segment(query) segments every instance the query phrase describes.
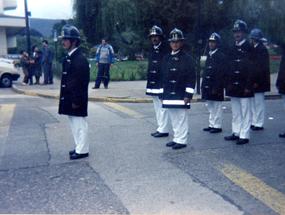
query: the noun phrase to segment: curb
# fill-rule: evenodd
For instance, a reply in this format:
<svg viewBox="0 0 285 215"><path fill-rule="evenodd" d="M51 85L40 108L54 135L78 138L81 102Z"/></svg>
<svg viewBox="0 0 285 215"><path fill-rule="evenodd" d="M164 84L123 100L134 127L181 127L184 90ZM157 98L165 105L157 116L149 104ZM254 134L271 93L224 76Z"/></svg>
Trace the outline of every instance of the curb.
<svg viewBox="0 0 285 215"><path fill-rule="evenodd" d="M88 101L99 102L119 103L152 103L152 99L142 98L126 98L106 97L99 97L93 98L95 97L89 97ZM45 98L54 99L59 99L59 96L52 94L35 92L35 91L24 90L20 89L13 84L12 87L12 88L16 93L21 94L32 96L36 96ZM281 99L281 95L277 94L273 94L269 95L265 95L265 99L268 100L274 100ZM202 102L206 101L200 98L195 98L191 100L191 103L194 103ZM230 99L229 97L225 97L224 101L230 101Z"/></svg>
<svg viewBox="0 0 285 215"><path fill-rule="evenodd" d="M119 103L152 103L152 99L142 98L125 98L107 97L89 97L88 99L89 101L98 102L102 102ZM57 95L45 93L41 93L33 91L19 89L16 85L13 84L12 87L13 91L14 91L19 94L22 94L31 96L35 96L52 99L59 99L59 96Z"/></svg>

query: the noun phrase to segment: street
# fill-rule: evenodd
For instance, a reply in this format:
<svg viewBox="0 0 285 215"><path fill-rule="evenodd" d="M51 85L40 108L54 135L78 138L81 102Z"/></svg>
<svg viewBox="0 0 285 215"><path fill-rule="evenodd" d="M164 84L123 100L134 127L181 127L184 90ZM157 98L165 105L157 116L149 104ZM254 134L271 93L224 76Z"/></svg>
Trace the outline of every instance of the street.
<svg viewBox="0 0 285 215"><path fill-rule="evenodd" d="M67 118L57 114L58 100L16 94L10 89L0 89L0 213L69 213L114 214L226 214L232 215L239 214L258 215L285 214L285 139L278 138L278 133L284 132L284 108L281 100L266 100L267 113L264 131L251 132L250 144L239 146L232 142L225 142L223 137L231 133L231 111L229 102L224 102L224 111L223 132L219 134L209 134L201 130L208 125L208 114L204 103L194 103L189 113L190 135L188 148L177 151L165 147L165 143L171 140L171 136L167 138L155 139L149 135L156 130L152 104L105 103L89 102L89 129L90 153L89 158L76 161L69 161L68 151L74 149L73 141Z"/></svg>

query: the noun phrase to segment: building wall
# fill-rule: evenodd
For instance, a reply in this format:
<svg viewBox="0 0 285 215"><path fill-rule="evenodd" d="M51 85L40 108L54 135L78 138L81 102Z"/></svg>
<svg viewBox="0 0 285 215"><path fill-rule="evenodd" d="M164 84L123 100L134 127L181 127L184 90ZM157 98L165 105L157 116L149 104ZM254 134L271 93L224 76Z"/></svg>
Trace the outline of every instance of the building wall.
<svg viewBox="0 0 285 215"><path fill-rule="evenodd" d="M6 29L4 28L0 27L0 56L7 55L7 44Z"/></svg>

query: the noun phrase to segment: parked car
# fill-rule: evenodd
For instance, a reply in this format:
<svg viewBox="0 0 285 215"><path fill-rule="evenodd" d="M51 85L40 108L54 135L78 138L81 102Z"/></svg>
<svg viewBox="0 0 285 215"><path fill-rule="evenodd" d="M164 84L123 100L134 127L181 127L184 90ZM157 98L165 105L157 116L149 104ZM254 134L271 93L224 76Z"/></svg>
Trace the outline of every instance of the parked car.
<svg viewBox="0 0 285 215"><path fill-rule="evenodd" d="M7 88L12 86L12 82L18 80L18 79L20 76L19 69L16 68L14 62L14 60L2 58L0 58L0 87L2 87Z"/></svg>

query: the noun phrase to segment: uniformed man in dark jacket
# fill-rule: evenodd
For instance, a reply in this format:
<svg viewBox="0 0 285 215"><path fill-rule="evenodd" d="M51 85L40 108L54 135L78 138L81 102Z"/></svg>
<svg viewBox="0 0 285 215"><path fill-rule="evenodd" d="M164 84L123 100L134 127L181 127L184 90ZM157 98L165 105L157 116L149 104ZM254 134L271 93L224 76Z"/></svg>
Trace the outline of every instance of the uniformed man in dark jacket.
<svg viewBox="0 0 285 215"><path fill-rule="evenodd" d="M87 115L88 97L89 71L89 64L86 58L83 56L79 47L80 43L80 35L78 29L74 26L68 24L63 27L61 36L63 47L68 53L63 61L62 77L61 84L60 98L59 107L59 114L63 114L68 116L70 123L76 147L75 146L75 150L69 151L70 159L78 159L88 157L89 153L89 144L87 141L88 124L86 119Z"/></svg>
<svg viewBox="0 0 285 215"><path fill-rule="evenodd" d="M164 44L163 37L163 32L161 28L157 26L153 26L150 30L149 37L152 43L152 47L150 53L148 63L147 83L146 90L146 94L152 96L158 126L156 132L150 134L154 137L165 137L169 135L169 128L168 124L169 120L167 112L165 108L162 108L162 104L159 98L162 92L161 87L161 63L163 58L166 54L170 52L169 47Z"/></svg>
<svg viewBox="0 0 285 215"><path fill-rule="evenodd" d="M235 41L235 43L230 49L228 54L229 60L229 68L226 73L226 95L231 98L232 114L232 135L224 137L226 141L237 141L236 143L240 145L249 143L250 134L251 118L251 98L254 96L253 89L252 71L251 60L252 48L249 42L246 38L247 28L247 24L241 20L237 20L234 24L233 32Z"/></svg>
<svg viewBox="0 0 285 215"><path fill-rule="evenodd" d="M176 28L170 32L169 40L170 46L172 51L164 57L162 64L162 89L163 93L162 96L162 100L163 108L167 108L167 109L174 133L174 140L166 144L167 147L171 147L175 150L183 148L187 146L188 140L189 125L188 124L188 111L187 111L190 107L190 102L194 93L196 79L196 75L193 62L191 56L186 53L183 49L183 40L185 39L182 31Z"/></svg>
<svg viewBox="0 0 285 215"><path fill-rule="evenodd" d="M250 35L251 43L253 47L252 56L252 61L253 65L252 69L253 75L253 84L254 96L252 99L251 109L252 111L252 118L251 129L256 131L265 129L263 128L265 117L265 106L264 93L270 90L270 77L269 54L267 48L263 45L262 41L263 35L260 29L255 29L251 30Z"/></svg>
<svg viewBox="0 0 285 215"><path fill-rule="evenodd" d="M209 113L209 126L203 129L204 131L208 131L211 133L217 133L222 132L222 102L224 99L224 86L225 68L226 70L225 63L226 61L225 56L220 49L221 42L221 38L219 34L213 32L209 39L209 53L207 54L207 58L204 73L203 71L202 88L202 99L206 99L206 103Z"/></svg>
<svg viewBox="0 0 285 215"><path fill-rule="evenodd" d="M285 106L285 44L284 42L281 46L282 50L282 57L279 70L277 79L276 86L279 92L282 96L284 103L284 108ZM281 138L285 138L285 131L284 133L280 133L279 136Z"/></svg>

